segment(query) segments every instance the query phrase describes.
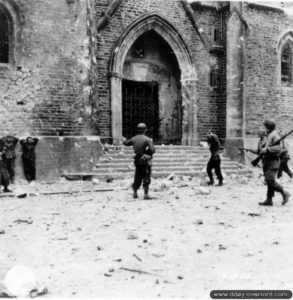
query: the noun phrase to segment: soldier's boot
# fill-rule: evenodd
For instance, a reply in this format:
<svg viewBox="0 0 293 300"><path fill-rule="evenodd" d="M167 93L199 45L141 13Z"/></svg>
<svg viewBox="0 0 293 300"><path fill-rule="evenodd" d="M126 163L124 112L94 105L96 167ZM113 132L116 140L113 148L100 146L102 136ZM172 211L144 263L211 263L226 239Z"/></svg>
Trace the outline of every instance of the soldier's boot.
<svg viewBox="0 0 293 300"><path fill-rule="evenodd" d="M283 191L282 194L283 198L282 205L285 205L288 201L290 197L290 193L286 191Z"/></svg>
<svg viewBox="0 0 293 300"><path fill-rule="evenodd" d="M137 190L133 190L133 198L136 199L138 198Z"/></svg>
<svg viewBox="0 0 293 300"><path fill-rule="evenodd" d="M148 200L153 199L149 194L149 187L144 187L144 200Z"/></svg>
<svg viewBox="0 0 293 300"><path fill-rule="evenodd" d="M262 206L272 206L273 204L272 198L269 198L269 197L263 202L259 202L258 204Z"/></svg>
<svg viewBox="0 0 293 300"><path fill-rule="evenodd" d="M219 180L218 184L216 185L219 186L223 186L223 180Z"/></svg>
<svg viewBox="0 0 293 300"><path fill-rule="evenodd" d="M214 180L211 180L206 183L209 185L214 185Z"/></svg>
<svg viewBox="0 0 293 300"><path fill-rule="evenodd" d="M3 191L4 193L11 192L13 191L9 190L7 186L3 188L5 189Z"/></svg>

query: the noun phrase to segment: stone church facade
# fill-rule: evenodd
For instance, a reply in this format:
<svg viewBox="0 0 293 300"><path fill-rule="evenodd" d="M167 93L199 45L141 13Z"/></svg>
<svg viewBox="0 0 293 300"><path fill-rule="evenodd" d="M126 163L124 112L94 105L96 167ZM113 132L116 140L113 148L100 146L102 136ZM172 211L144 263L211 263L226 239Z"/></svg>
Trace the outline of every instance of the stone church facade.
<svg viewBox="0 0 293 300"><path fill-rule="evenodd" d="M264 118L274 118L282 129L292 128L292 84L293 18L279 5L250 2L206 1L188 2L184 0L37 0L0 0L0 97L1 135L14 134L21 136L35 135L41 137L37 152L39 178L53 177L63 172L90 170L101 153L101 142L120 144L123 136L131 136L138 121L146 122L155 143L191 145L197 145L210 129L221 137L228 155L235 158L238 154L237 146L251 146L256 144L256 133Z"/></svg>

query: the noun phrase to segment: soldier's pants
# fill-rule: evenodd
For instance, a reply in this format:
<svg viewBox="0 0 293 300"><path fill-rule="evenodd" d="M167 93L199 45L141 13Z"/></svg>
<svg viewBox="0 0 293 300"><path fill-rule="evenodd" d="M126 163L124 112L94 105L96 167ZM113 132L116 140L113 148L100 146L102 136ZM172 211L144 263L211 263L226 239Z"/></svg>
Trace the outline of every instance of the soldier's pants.
<svg viewBox="0 0 293 300"><path fill-rule="evenodd" d="M10 159L6 159L7 168L8 174L9 172L10 182L12 182L14 181L15 171L14 173L15 165L15 158L8 158Z"/></svg>
<svg viewBox="0 0 293 300"><path fill-rule="evenodd" d="M276 183L276 178L279 168L279 163L276 162L278 161L273 161L275 162L264 163L263 169L264 173L265 180L267 185L267 199L271 199L274 197L275 191L280 193L283 194L284 192L283 188L277 181Z"/></svg>
<svg viewBox="0 0 293 300"><path fill-rule="evenodd" d="M1 166L0 169L0 186L3 185L5 189L6 188L10 185L9 184L10 180L8 171L7 170L7 169Z"/></svg>
<svg viewBox="0 0 293 300"><path fill-rule="evenodd" d="M280 166L278 170L277 178L283 177L282 176L283 171L288 174L288 175L291 179L293 176L293 175L288 165L288 159L281 159L280 164Z"/></svg>
<svg viewBox="0 0 293 300"><path fill-rule="evenodd" d="M35 163L35 159L33 159L22 157L23 162L24 174L26 178L29 182L33 180L35 180L36 176L35 177L36 172Z"/></svg>
<svg viewBox="0 0 293 300"><path fill-rule="evenodd" d="M223 181L223 177L221 171L221 159L219 155L215 155L217 156L211 156L210 160L208 161L207 168L207 173L209 177L211 183L215 182L214 181L213 177L212 170L215 169L215 172L217 177L220 183L221 182Z"/></svg>
<svg viewBox="0 0 293 300"><path fill-rule="evenodd" d="M140 188L141 184L142 183L143 183L143 187L146 188L150 185L151 181L151 166L149 166L146 164L142 165L135 161L134 163L135 165L135 171L134 182L132 186L134 190L138 190Z"/></svg>

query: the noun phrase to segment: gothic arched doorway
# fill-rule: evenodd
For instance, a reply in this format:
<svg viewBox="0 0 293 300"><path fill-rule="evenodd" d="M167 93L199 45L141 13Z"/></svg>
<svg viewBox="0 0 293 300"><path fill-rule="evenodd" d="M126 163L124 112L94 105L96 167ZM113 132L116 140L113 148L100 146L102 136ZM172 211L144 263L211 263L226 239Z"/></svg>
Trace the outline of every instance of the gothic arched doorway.
<svg viewBox="0 0 293 300"><path fill-rule="evenodd" d="M158 34L155 31L151 30L143 34L133 43L128 52L125 59L123 69L122 92L122 131L124 136L129 137L129 133L134 134L136 126L139 122L143 122L147 124L148 130L148 134L153 138L156 143L174 144L180 144L182 137L182 109L180 85L180 69L175 55L166 41Z"/></svg>
<svg viewBox="0 0 293 300"><path fill-rule="evenodd" d="M156 14L147 14L137 20L127 28L120 38L112 54L110 70L111 84L112 137L114 143L120 142L122 137L126 122L129 114L136 113L127 101L136 94L141 92L143 97L147 97L143 106L147 109L152 107L154 113L147 122L149 127L151 123L153 137L158 141L175 143L174 142L190 145L197 143L197 136L196 73L188 50L181 36L173 26L160 16ZM123 105L129 106L123 113ZM134 89L127 94L126 89ZM140 88L144 91L135 91Z"/></svg>

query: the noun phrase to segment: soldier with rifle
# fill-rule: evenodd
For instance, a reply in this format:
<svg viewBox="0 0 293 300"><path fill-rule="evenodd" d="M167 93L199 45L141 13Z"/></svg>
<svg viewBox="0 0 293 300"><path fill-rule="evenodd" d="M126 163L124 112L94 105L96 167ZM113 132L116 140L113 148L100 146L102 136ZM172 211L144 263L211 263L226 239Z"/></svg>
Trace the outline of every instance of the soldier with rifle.
<svg viewBox="0 0 293 300"><path fill-rule="evenodd" d="M214 181L212 171L214 168L218 179L218 186L222 186L223 184L223 177L221 171L221 159L220 154L221 146L217 135L212 133L211 133L210 129L209 132L207 136L207 142L210 148L211 155L210 159L207 164L207 172L209 179L208 185L214 185Z"/></svg>
<svg viewBox="0 0 293 300"><path fill-rule="evenodd" d="M283 198L282 205L286 204L289 201L290 193L284 190L284 189L277 181L276 183L276 178L280 164L280 160L279 156L281 151L281 147L280 144L281 140L285 138L289 133L281 138L280 137L275 129L277 124L271 120L266 120L264 123L267 132L267 136L265 145L260 151L260 156L259 160L262 158L264 175L267 186L267 199L263 202L259 202L259 205L269 206L273 206L273 199L275 191L281 193Z"/></svg>
<svg viewBox="0 0 293 300"><path fill-rule="evenodd" d="M134 199L138 198L137 190L140 188L142 182L143 182L144 194L144 200L151 199L153 198L149 196L149 186L151 182L151 176L152 156L155 152L155 150L152 139L145 135L147 128L144 123L140 123L137 127L137 135L128 140L124 139L126 140L122 143L127 146L133 146L135 154L134 158L135 172L134 181L132 185L133 191L133 197Z"/></svg>
<svg viewBox="0 0 293 300"><path fill-rule="evenodd" d="M252 154L260 155L260 153L261 149L265 146L266 142L266 134L267 134L265 130L261 129L258 132L259 139L257 148L256 150L252 149L244 148L239 148L239 149L244 151L254 153ZM257 165L256 163L255 167Z"/></svg>

